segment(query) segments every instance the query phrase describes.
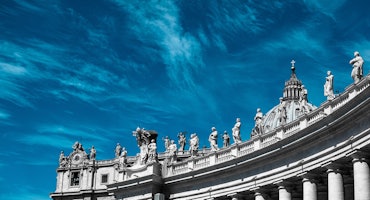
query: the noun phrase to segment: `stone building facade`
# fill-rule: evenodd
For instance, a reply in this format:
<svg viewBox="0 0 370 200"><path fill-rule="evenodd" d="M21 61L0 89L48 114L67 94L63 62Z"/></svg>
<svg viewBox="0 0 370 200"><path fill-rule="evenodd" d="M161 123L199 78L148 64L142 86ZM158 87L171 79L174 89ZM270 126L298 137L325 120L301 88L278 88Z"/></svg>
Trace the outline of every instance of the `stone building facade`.
<svg viewBox="0 0 370 200"><path fill-rule="evenodd" d="M304 86L295 73L293 62L291 78L285 84L280 104L269 111L262 118L261 132L256 132L250 140L232 144L216 151L199 151L195 157L186 151L177 155L176 162L170 162L169 154L165 152L158 154L156 159L151 162L140 163L140 157L120 157L110 160L94 160L84 151L81 144L75 143L72 153L67 156L62 153L60 157L60 165L57 169L57 183L55 192L49 194L53 200L116 200L165 199L188 200L196 199L237 200L243 199L266 200L274 199L279 200L370 200L370 111L370 75L366 76L347 87L345 91L333 99L324 102L318 107L303 101L306 107L302 108L302 94L306 93Z"/></svg>

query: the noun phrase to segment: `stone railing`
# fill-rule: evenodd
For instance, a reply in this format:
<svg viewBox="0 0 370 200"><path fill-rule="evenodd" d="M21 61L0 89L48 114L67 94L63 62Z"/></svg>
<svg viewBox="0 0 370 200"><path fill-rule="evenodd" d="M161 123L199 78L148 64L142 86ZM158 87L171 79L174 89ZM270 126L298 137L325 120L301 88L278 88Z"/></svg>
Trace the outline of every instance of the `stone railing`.
<svg viewBox="0 0 370 200"><path fill-rule="evenodd" d="M323 103L320 107L309 113L302 115L297 119L287 124L277 128L263 135L255 137L249 140L239 144L234 144L227 148L205 154L205 156L191 157L181 162L169 165L167 169L168 173L163 175L166 177L191 172L191 171L203 168L216 164L229 161L229 160L246 155L271 145L285 138L289 137L306 128L318 122L343 106L361 92L370 86L370 75L368 75L356 85L352 84L341 94L334 99Z"/></svg>
<svg viewBox="0 0 370 200"><path fill-rule="evenodd" d="M254 151L255 147L254 142L251 140L248 141L240 144L237 147L232 149L232 150L236 151L236 154L235 155L240 157L241 156L246 155Z"/></svg>
<svg viewBox="0 0 370 200"><path fill-rule="evenodd" d="M232 153L232 149L230 148L225 148L227 149L223 149L218 152L217 151L216 158L216 163L220 163L223 162L230 160L234 158L234 155Z"/></svg>

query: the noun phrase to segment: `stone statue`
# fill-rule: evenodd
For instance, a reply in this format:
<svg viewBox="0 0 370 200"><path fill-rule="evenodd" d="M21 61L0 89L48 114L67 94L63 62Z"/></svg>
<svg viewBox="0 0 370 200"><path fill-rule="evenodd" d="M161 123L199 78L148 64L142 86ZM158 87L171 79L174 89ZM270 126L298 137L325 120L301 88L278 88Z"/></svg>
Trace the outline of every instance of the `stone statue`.
<svg viewBox="0 0 370 200"><path fill-rule="evenodd" d="M310 110L307 104L308 100L307 101L308 92L304 85L302 85L301 88L302 89L300 95L299 101L300 107L300 111L302 114L307 113L310 111Z"/></svg>
<svg viewBox="0 0 370 200"><path fill-rule="evenodd" d="M146 129L140 129L138 126L137 128L134 132L133 130L133 136L135 136L137 141L137 143L140 149L140 164L142 164L142 165L146 163L148 159L149 147L150 144L149 143L151 135L151 133L150 132L145 130ZM156 149L156 143L155 143L151 145L151 149L152 147L153 149L155 144L155 151Z"/></svg>
<svg viewBox="0 0 370 200"><path fill-rule="evenodd" d="M212 127L211 129L212 131L210 135L209 134L209 139L211 150L212 151L217 151L218 149L217 141L218 137L218 133L215 127Z"/></svg>
<svg viewBox="0 0 370 200"><path fill-rule="evenodd" d="M83 152L84 150L82 146L82 144L77 141L76 141L72 147L74 152Z"/></svg>
<svg viewBox="0 0 370 200"><path fill-rule="evenodd" d="M156 162L157 162L158 158L157 160L157 147L156 143L154 139L152 139L150 144L148 146L148 161L149 163Z"/></svg>
<svg viewBox="0 0 370 200"><path fill-rule="evenodd" d="M127 152L125 148L126 147L122 147L120 156L119 158L119 162L120 166L126 166L127 162Z"/></svg>
<svg viewBox="0 0 370 200"><path fill-rule="evenodd" d="M179 138L178 142L180 146L179 149L179 151L183 153L185 149L186 141L185 133L184 132L180 132L178 135L178 140Z"/></svg>
<svg viewBox="0 0 370 200"><path fill-rule="evenodd" d="M225 148L229 146L230 142L230 138L227 132L225 131L224 130L223 139L223 147Z"/></svg>
<svg viewBox="0 0 370 200"><path fill-rule="evenodd" d="M363 67L364 61L362 57L360 55L358 51L355 51L354 54L354 58L348 62L352 65L353 68L351 74L352 79L353 77L354 83L358 83L362 78L363 74Z"/></svg>
<svg viewBox="0 0 370 200"><path fill-rule="evenodd" d="M115 158L119 158L120 154L121 154L121 150L122 148L118 142L115 149Z"/></svg>
<svg viewBox="0 0 370 200"><path fill-rule="evenodd" d="M199 145L199 139L196 133L192 133L194 134L191 134L190 142L189 142L190 144L189 151L191 155L192 156L196 156L198 151Z"/></svg>
<svg viewBox="0 0 370 200"><path fill-rule="evenodd" d="M144 144L146 145L142 144L140 147L140 164L142 165L146 164L146 163L148 159L148 154L149 152L148 145Z"/></svg>
<svg viewBox="0 0 370 200"><path fill-rule="evenodd" d="M151 135L148 130L147 132L144 128L142 129L141 130L138 126L137 128L134 132L133 130L133 136L135 136L139 147L143 145L141 144L146 144L147 146L150 142L150 139L149 139Z"/></svg>
<svg viewBox="0 0 370 200"><path fill-rule="evenodd" d="M95 160L96 158L96 150L93 145L90 150L90 156L89 154L90 160Z"/></svg>
<svg viewBox="0 0 370 200"><path fill-rule="evenodd" d="M284 125L286 122L287 118L287 114L285 102L281 96L280 99L279 97L280 103L278 109L279 116L278 120L279 118L280 125Z"/></svg>
<svg viewBox="0 0 370 200"><path fill-rule="evenodd" d="M165 151L168 152L169 150L170 140L168 136L164 137L166 138L163 138L165 146Z"/></svg>
<svg viewBox="0 0 370 200"><path fill-rule="evenodd" d="M241 140L240 130L241 126L241 122L240 118L236 118L236 122L233 128L232 129L232 134L234 142L235 143L239 143L243 142Z"/></svg>
<svg viewBox="0 0 370 200"><path fill-rule="evenodd" d="M324 85L324 96L327 96L327 100L331 100L334 99L333 85L333 81L334 77L331 72L332 71L327 71L327 75L325 84Z"/></svg>
<svg viewBox="0 0 370 200"><path fill-rule="evenodd" d="M174 163L175 162L177 158L176 159L177 146L178 145L176 145L174 140L171 140L170 143L169 147L169 151L170 163Z"/></svg>
<svg viewBox="0 0 370 200"><path fill-rule="evenodd" d="M66 156L64 155L64 151L62 151L60 152L59 161L59 167L66 167L68 164L68 160Z"/></svg>
<svg viewBox="0 0 370 200"><path fill-rule="evenodd" d="M264 130L263 129L263 123L262 121L263 117L263 113L262 113L260 108L257 108L257 110L256 114L254 118L255 122L255 125L252 131L252 136L260 135L263 134Z"/></svg>

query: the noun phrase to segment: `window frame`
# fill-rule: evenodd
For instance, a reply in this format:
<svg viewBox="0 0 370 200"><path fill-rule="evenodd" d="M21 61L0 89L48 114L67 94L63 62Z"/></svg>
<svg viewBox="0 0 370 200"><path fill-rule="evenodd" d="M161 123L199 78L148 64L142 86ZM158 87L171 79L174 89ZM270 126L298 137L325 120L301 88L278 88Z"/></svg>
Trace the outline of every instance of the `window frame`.
<svg viewBox="0 0 370 200"><path fill-rule="evenodd" d="M80 186L81 176L81 172L79 171L71 171L70 182L70 186L73 187L78 187Z"/></svg>
<svg viewBox="0 0 370 200"><path fill-rule="evenodd" d="M100 180L101 184L108 184L109 182L109 174L107 173L103 174L101 174L101 178L100 176L101 180L101 182ZM105 179L105 182L102 181Z"/></svg>

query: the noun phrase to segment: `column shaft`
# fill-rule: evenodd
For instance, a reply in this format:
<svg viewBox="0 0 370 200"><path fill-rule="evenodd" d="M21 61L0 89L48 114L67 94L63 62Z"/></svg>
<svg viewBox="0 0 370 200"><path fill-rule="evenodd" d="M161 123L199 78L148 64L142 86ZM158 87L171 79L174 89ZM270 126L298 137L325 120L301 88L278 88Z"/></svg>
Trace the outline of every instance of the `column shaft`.
<svg viewBox="0 0 370 200"><path fill-rule="evenodd" d="M303 200L317 200L317 188L316 183L306 178L303 178Z"/></svg>
<svg viewBox="0 0 370 200"><path fill-rule="evenodd" d="M256 192L255 195L255 200L265 200L264 196L260 193L258 192Z"/></svg>
<svg viewBox="0 0 370 200"><path fill-rule="evenodd" d="M354 194L355 200L370 200L370 179L369 166L365 161L364 159L356 158L354 159L353 160L353 164L354 184Z"/></svg>
<svg viewBox="0 0 370 200"><path fill-rule="evenodd" d="M335 170L330 169L327 171L328 175L328 200L344 200L344 192L343 179L342 175Z"/></svg>
<svg viewBox="0 0 370 200"><path fill-rule="evenodd" d="M279 200L290 200L292 199L291 194L291 192L287 190L287 188L283 186L279 186Z"/></svg>

